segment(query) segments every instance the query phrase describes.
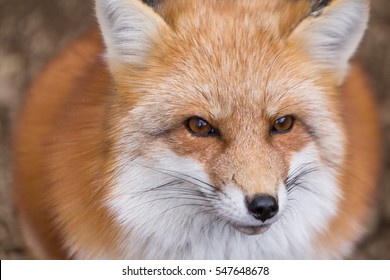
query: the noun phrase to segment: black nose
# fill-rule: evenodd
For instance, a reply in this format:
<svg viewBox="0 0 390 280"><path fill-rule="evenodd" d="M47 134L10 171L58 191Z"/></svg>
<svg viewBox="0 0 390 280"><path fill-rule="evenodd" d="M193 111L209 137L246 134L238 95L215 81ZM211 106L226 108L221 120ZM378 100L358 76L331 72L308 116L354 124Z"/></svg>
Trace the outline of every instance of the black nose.
<svg viewBox="0 0 390 280"><path fill-rule="evenodd" d="M249 211L255 218L260 220L264 222L265 221L271 218L277 214L278 210L278 204L276 200L273 196L267 195L256 195L256 196L252 198L252 200L247 199L247 207Z"/></svg>

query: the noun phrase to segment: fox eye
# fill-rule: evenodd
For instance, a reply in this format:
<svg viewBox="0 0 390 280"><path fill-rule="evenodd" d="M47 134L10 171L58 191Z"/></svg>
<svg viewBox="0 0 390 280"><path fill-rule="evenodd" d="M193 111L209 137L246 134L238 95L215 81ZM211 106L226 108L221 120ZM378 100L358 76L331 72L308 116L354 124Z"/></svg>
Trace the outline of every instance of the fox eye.
<svg viewBox="0 0 390 280"><path fill-rule="evenodd" d="M272 134L285 133L289 132L293 127L294 126L295 118L292 116L285 116L276 120L273 125L271 129L271 132Z"/></svg>
<svg viewBox="0 0 390 280"><path fill-rule="evenodd" d="M217 130L212 127L208 122L203 119L199 117L190 117L185 123L186 128L194 135L203 137L208 136L217 136L219 135Z"/></svg>

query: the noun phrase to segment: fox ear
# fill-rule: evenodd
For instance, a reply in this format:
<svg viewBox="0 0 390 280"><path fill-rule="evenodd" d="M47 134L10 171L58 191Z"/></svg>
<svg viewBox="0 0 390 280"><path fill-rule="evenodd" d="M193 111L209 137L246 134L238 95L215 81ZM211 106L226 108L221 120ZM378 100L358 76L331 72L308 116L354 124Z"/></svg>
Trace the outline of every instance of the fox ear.
<svg viewBox="0 0 390 280"><path fill-rule="evenodd" d="M165 33L171 31L166 22L152 8L138 0L96 0L96 12L98 20L103 36L106 47L106 56L111 67L119 63L126 63L136 65L141 65L150 56L152 48L156 43Z"/></svg>
<svg viewBox="0 0 390 280"><path fill-rule="evenodd" d="M318 64L328 68L332 71L336 71L344 76L348 67L348 62L356 50L362 38L368 22L369 4L369 0L312 0L312 5L310 13L293 31L289 39L292 42L299 42L303 48L311 54Z"/></svg>

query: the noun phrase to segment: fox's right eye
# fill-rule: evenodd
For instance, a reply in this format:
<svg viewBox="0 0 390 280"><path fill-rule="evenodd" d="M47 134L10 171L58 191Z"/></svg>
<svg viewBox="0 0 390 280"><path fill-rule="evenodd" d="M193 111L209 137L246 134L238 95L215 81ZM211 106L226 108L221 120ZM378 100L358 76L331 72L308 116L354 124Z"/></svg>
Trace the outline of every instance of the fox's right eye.
<svg viewBox="0 0 390 280"><path fill-rule="evenodd" d="M199 117L190 117L185 123L186 128L193 134L193 135L202 137L211 136L217 136L219 135L218 131L214 128L205 120Z"/></svg>
<svg viewBox="0 0 390 280"><path fill-rule="evenodd" d="M294 125L295 119L293 116L287 115L276 120L271 128L271 133L273 134L286 133L290 131L293 127Z"/></svg>

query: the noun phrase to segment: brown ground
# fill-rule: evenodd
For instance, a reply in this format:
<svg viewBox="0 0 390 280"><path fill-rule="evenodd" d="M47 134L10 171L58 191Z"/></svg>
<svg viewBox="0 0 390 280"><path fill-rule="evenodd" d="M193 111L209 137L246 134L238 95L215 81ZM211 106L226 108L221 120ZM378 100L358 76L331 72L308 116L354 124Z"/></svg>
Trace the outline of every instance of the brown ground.
<svg viewBox="0 0 390 280"><path fill-rule="evenodd" d="M24 89L37 74L44 64L71 40L94 24L92 0L0 0L0 259L22 259L29 258L21 239L19 229L15 221L10 185L9 162L9 138L15 114L23 96ZM385 168L383 174L380 194L378 200L378 212L372 223L370 233L359 247L353 258L360 259L390 259L390 126L390 0L375 0L373 4L371 24L358 56L363 61L372 77L377 94L379 116L383 126L384 145L383 150Z"/></svg>

